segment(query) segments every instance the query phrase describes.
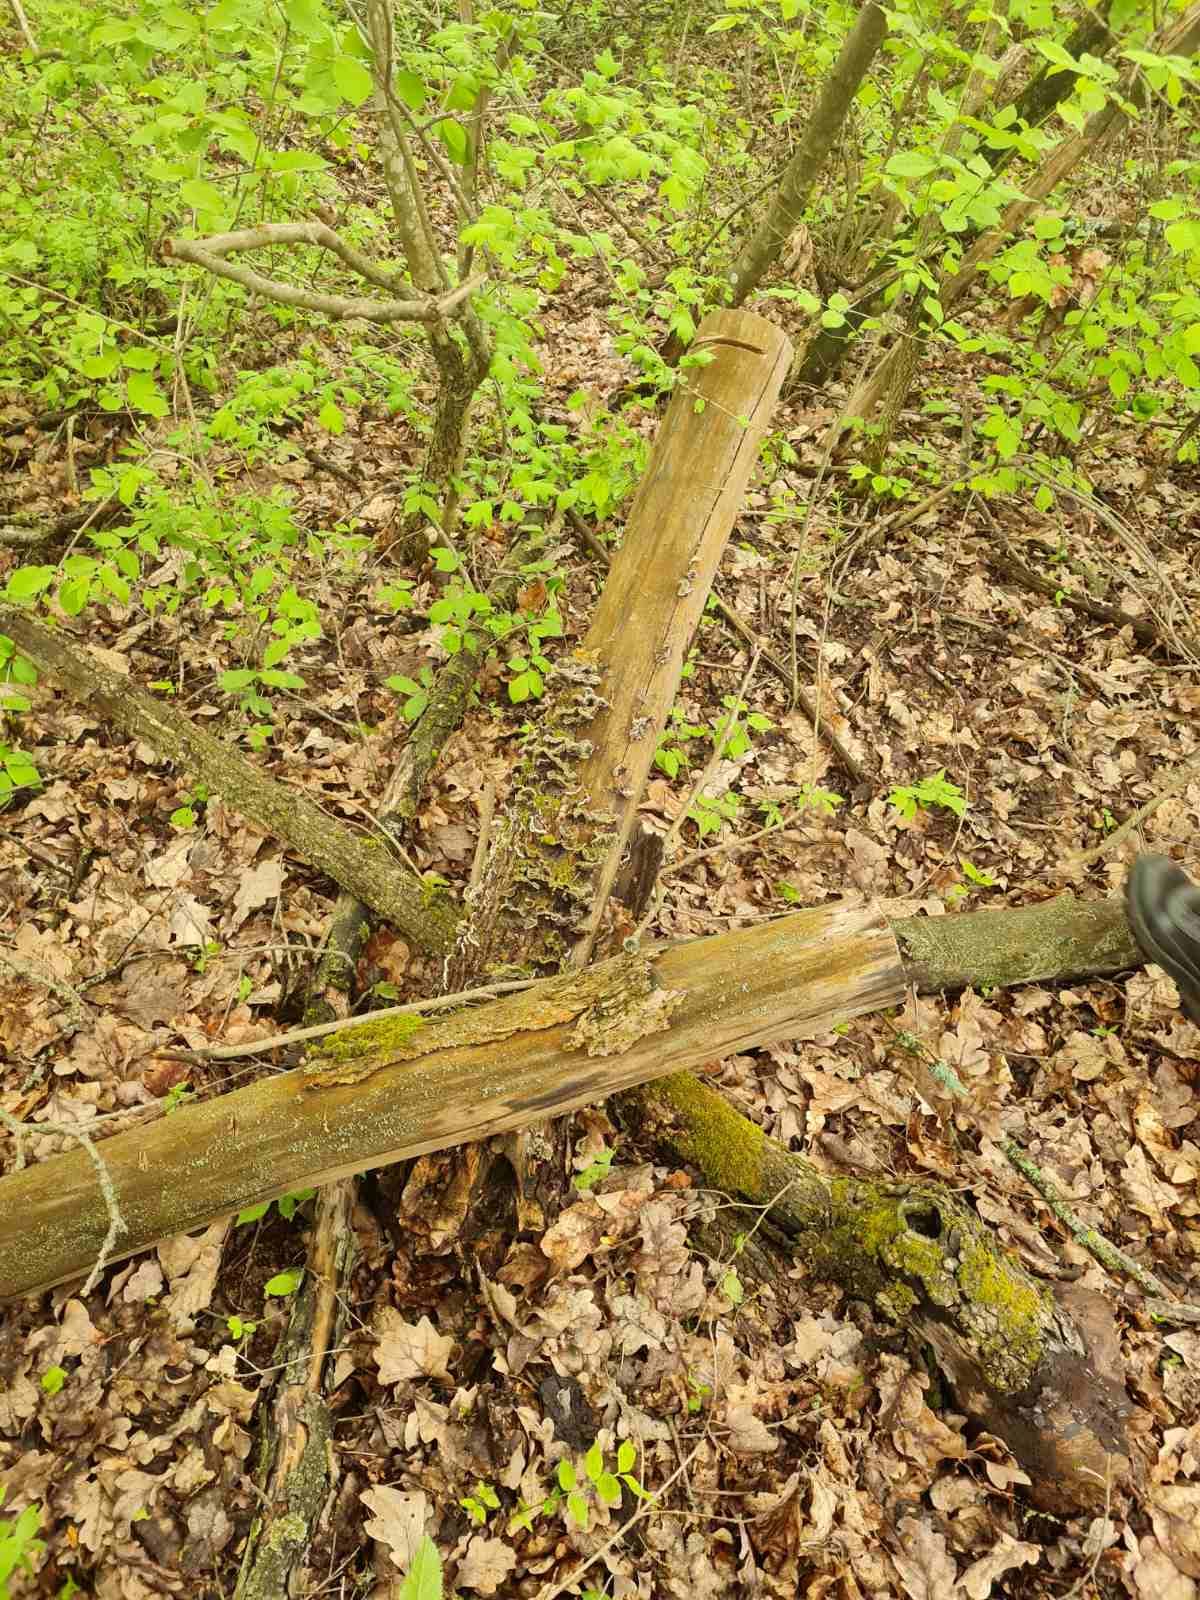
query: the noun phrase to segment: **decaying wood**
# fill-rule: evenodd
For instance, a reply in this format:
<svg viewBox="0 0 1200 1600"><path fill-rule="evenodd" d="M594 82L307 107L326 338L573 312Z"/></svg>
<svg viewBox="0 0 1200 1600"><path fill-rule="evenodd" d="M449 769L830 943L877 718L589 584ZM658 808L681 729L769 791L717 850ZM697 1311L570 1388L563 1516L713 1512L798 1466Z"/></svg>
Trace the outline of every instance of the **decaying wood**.
<svg viewBox="0 0 1200 1600"><path fill-rule="evenodd" d="M257 1479L261 1493L261 1507L247 1534L235 1600L275 1600L291 1591L288 1579L310 1549L312 1533L327 1502L334 1459L332 1444L333 1422L324 1396L323 1371L325 1359L336 1346L348 1320L348 1302L338 1291L354 1258L355 1246L350 1217L353 1187L347 1183L326 1186L319 1199L306 1273L289 1307L288 1328L273 1358L275 1391L271 1414L273 1426L262 1431Z"/></svg>
<svg viewBox="0 0 1200 1600"><path fill-rule="evenodd" d="M643 1035L623 1054L590 1056L567 1041L581 1014L570 998L572 980L553 979L478 1009L415 1029L408 1015L331 1036L330 1048L301 1071L281 1075L102 1142L130 1230L118 1248L123 1257L251 1203L428 1150L447 1148L606 1097L621 1088L769 1040L807 1036L836 1020L900 1002L909 983L929 992L970 983L1000 985L1110 972L1139 964L1119 901L1081 902L1065 895L1040 907L881 922L867 911L836 905L658 952L651 963L657 989L684 993L665 1030ZM70 1152L0 1180L0 1298L29 1293L88 1270L109 1223L87 1154ZM596 995L594 968L573 978L590 1006Z"/></svg>
<svg viewBox="0 0 1200 1600"><path fill-rule="evenodd" d="M355 1029L322 1058L328 1067L276 1076L104 1141L101 1148L127 1227L113 1260L246 1205L418 1154L476 1140L602 1099L616 1090L772 1040L809 1036L838 1020L902 1001L905 981L894 937L883 918L868 909L837 905L665 950L651 958L621 956L566 979L558 978L413 1033L410 1016L392 1020L405 1026ZM87 1153L74 1150L0 1180L0 1299L32 1292L87 1271L108 1229L108 1215ZM604 971L636 973L644 965L653 985L633 982L633 1005L623 1009L620 988L604 990ZM570 982L577 984L585 1003L572 1002Z"/></svg>
<svg viewBox="0 0 1200 1600"><path fill-rule="evenodd" d="M306 797L255 768L241 754L74 645L63 632L50 629L17 607L0 603L0 628L40 670L67 688L76 699L102 713L107 723L134 739L145 741L162 759L176 762L233 808L268 833L292 846L304 859L327 874L419 946L432 951L447 950L453 941L460 913L452 901L395 861L379 838L366 837L328 815Z"/></svg>
<svg viewBox="0 0 1200 1600"><path fill-rule="evenodd" d="M569 957L582 965L594 947L658 744L677 691L684 656L703 610L791 357L787 338L764 319L743 312L719 311L704 319L692 349L713 359L689 370L671 400L584 644L573 659L559 664L536 729L529 735L482 882L474 893L451 978L453 987L466 987L476 974L514 961L547 971Z"/></svg>
<svg viewBox="0 0 1200 1600"><path fill-rule="evenodd" d="M640 1103L646 1128L670 1157L698 1166L712 1186L769 1207L772 1232L786 1241L785 1253L803 1262L812 1277L841 1285L851 1297L866 1301L885 1322L909 1326L933 1348L954 1387L957 1402L977 1424L1005 1440L1034 1481L1034 1497L1043 1508L1060 1512L1102 1506L1128 1473L1133 1447L1126 1433L1130 1410L1121 1379L1097 1370L1066 1306L999 1247L973 1212L941 1187L829 1178L736 1112L721 1095L688 1073L662 1079L625 1098ZM725 1225L750 1229L758 1219L733 1215Z"/></svg>

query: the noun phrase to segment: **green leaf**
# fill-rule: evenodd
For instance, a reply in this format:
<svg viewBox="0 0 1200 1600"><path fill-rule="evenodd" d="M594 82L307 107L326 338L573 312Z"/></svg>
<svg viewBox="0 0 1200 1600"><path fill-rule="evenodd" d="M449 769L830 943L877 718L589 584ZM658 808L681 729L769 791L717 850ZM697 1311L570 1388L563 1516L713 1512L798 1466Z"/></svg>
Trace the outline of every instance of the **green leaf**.
<svg viewBox="0 0 1200 1600"><path fill-rule="evenodd" d="M588 1506L586 1498L581 1493L573 1493L567 1496L568 1513L581 1529L586 1529L588 1524Z"/></svg>
<svg viewBox="0 0 1200 1600"><path fill-rule="evenodd" d="M258 675L256 670L250 669L233 669L222 672L218 677L218 686L225 692L239 692L251 686L256 680Z"/></svg>
<svg viewBox="0 0 1200 1600"><path fill-rule="evenodd" d="M121 362L126 369L137 371L154 371L157 367L160 359L159 352L141 345L124 350L121 354Z"/></svg>
<svg viewBox="0 0 1200 1600"><path fill-rule="evenodd" d="M1190 220L1170 224L1164 231L1164 236L1170 248L1177 254L1188 254L1200 251L1200 221Z"/></svg>
<svg viewBox="0 0 1200 1600"><path fill-rule="evenodd" d="M19 568L10 575L6 590L6 599L18 604L27 602L43 592L55 578L55 569L48 566L27 566Z"/></svg>
<svg viewBox="0 0 1200 1600"><path fill-rule="evenodd" d="M446 150L449 157L456 165L465 165L468 158L469 143L466 131L455 121L442 121L437 124L437 133Z"/></svg>
<svg viewBox="0 0 1200 1600"><path fill-rule="evenodd" d="M399 1600L443 1600L443 1572L439 1552L429 1536L425 1535L418 1546L399 1591Z"/></svg>
<svg viewBox="0 0 1200 1600"><path fill-rule="evenodd" d="M597 1441L589 1449L584 1460L584 1467L588 1478L593 1484L597 1482L603 1470L603 1454Z"/></svg>
<svg viewBox="0 0 1200 1600"><path fill-rule="evenodd" d="M562 1490L569 1492L575 1488L577 1480L575 1468L569 1459L563 1458L558 1464L556 1471L557 1482Z"/></svg>
<svg viewBox="0 0 1200 1600"><path fill-rule="evenodd" d="M596 1491L599 1499L605 1504L611 1506L619 1504L622 1494L620 1483L612 1473L607 1471L602 1473L596 1481Z"/></svg>
<svg viewBox="0 0 1200 1600"><path fill-rule="evenodd" d="M72 617L80 614L87 602L91 591L91 579L86 577L69 580L61 585L58 594L59 603L66 614Z"/></svg>
<svg viewBox="0 0 1200 1600"><path fill-rule="evenodd" d="M205 180L196 178L186 181L180 188L180 196L184 204L201 212L212 213L222 213L226 206L226 200L221 190L214 184Z"/></svg>
<svg viewBox="0 0 1200 1600"><path fill-rule="evenodd" d="M938 168L939 162L931 156L914 151L896 153L888 161L885 170L889 175L916 180L926 177Z"/></svg>
<svg viewBox="0 0 1200 1600"><path fill-rule="evenodd" d="M165 417L169 410L168 403L152 374L135 372L126 379L126 391L129 403L134 409L154 417Z"/></svg>
<svg viewBox="0 0 1200 1600"><path fill-rule="evenodd" d="M327 30L318 0L284 0L282 11L292 29L297 33L307 38L318 38Z"/></svg>
<svg viewBox="0 0 1200 1600"><path fill-rule="evenodd" d="M273 151L269 157L271 169L277 173L286 173L306 171L324 171L329 165L326 159L315 152L301 150Z"/></svg>
<svg viewBox="0 0 1200 1600"><path fill-rule="evenodd" d="M320 425L332 434L339 435L343 433L345 428L345 419L343 413L336 403L328 399L322 406L318 414L318 421Z"/></svg>
<svg viewBox="0 0 1200 1600"><path fill-rule="evenodd" d="M285 1297L294 1293L303 1276L303 1268L295 1268L286 1270L270 1278L264 1286L264 1294L275 1297Z"/></svg>
<svg viewBox="0 0 1200 1600"><path fill-rule="evenodd" d="M394 74L394 84L396 92L410 110L417 111L424 106L427 94L424 83L420 77L411 71L399 69Z"/></svg>
<svg viewBox="0 0 1200 1600"><path fill-rule="evenodd" d="M361 62L348 54L336 57L332 65L332 76L339 92L348 103L356 108L368 100L373 92L374 86L371 71Z"/></svg>
<svg viewBox="0 0 1200 1600"><path fill-rule="evenodd" d="M270 1209L271 1201L268 1200L245 1208L237 1215L236 1223L240 1225L261 1220Z"/></svg>
<svg viewBox="0 0 1200 1600"><path fill-rule="evenodd" d="M113 20L102 24L91 32L88 42L90 46L98 46L125 43L137 37L137 28L133 23Z"/></svg>
<svg viewBox="0 0 1200 1600"><path fill-rule="evenodd" d="M79 369L85 377L96 380L102 380L111 376L121 364L121 354L115 347L85 358L79 362Z"/></svg>

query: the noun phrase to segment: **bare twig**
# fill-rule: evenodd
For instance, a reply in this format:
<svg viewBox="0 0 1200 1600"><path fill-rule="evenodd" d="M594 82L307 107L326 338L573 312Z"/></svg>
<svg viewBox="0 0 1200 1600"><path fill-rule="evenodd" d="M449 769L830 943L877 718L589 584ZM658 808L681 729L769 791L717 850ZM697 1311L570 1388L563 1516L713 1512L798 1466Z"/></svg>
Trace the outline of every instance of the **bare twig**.
<svg viewBox="0 0 1200 1600"><path fill-rule="evenodd" d="M20 0L10 0L10 4L19 29L28 47L36 56L39 52L37 42L22 4Z"/></svg>
<svg viewBox="0 0 1200 1600"><path fill-rule="evenodd" d="M371 1011L355 1017L345 1018L233 1045L214 1046L196 1050L157 1049L152 1053L157 1057L191 1062L233 1060L256 1056L404 1014L424 1014L458 1007L528 989L537 979L522 979L505 981L465 991Z"/></svg>
<svg viewBox="0 0 1200 1600"><path fill-rule="evenodd" d="M232 281L271 301L323 313L337 319L358 318L379 323L402 321L437 323L449 318L465 303L486 278L481 274L439 296L384 300L319 293L267 277L246 266L237 265L225 259L229 254L277 245L306 244L330 250L361 278L394 292L400 276L375 264L321 221L291 223L267 223L198 240L167 239L162 248L165 256L199 265L216 276Z"/></svg>

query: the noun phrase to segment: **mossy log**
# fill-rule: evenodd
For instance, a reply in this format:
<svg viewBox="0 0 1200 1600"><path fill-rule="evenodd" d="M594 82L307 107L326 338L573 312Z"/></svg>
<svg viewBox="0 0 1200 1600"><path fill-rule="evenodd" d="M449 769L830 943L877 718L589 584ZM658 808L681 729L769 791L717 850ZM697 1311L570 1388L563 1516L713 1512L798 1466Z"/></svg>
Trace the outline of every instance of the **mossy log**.
<svg viewBox="0 0 1200 1600"><path fill-rule="evenodd" d="M515 1041L547 992L546 984L442 1023L417 1027L403 1017L331 1037L312 1065L325 1068L327 1089L305 1092L303 1071L276 1077L104 1141L97 1148L123 1173L116 1191L129 1228L118 1253L127 1255L259 1200L426 1150L442 1149L602 1098L618 1089L772 1039L806 1037L822 1022L896 1004L910 983L925 992L976 983L1002 985L1111 972L1140 964L1118 899L1089 904L1064 896L1035 908L878 922L866 911L837 904L663 951L653 958L656 985L696 991L664 1031L639 1039L635 1053L591 1060L565 1042L569 1027L541 1022L518 1050ZM31 1292L88 1270L108 1224L91 1163L77 1150L0 1179L0 1298Z"/></svg>
<svg viewBox="0 0 1200 1600"><path fill-rule="evenodd" d="M1129 1472L1132 1448L1126 1434L1130 1410L1120 1378L1098 1370L1068 1310L999 1246L972 1212L943 1188L828 1177L772 1139L693 1074L680 1073L644 1086L623 1097L669 1157L697 1167L708 1185L769 1209L771 1229L815 1279L836 1283L891 1324L908 1328L932 1347L961 1405L976 1424L1004 1439L1033 1481L1035 1499L1044 1509L1062 1512L1102 1505Z"/></svg>

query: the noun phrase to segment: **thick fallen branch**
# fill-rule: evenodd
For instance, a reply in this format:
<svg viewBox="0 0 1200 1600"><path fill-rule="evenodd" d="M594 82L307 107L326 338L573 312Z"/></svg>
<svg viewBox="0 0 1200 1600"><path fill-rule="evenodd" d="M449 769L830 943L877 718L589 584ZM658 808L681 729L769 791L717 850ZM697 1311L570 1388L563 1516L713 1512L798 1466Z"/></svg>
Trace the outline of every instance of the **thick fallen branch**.
<svg viewBox="0 0 1200 1600"><path fill-rule="evenodd" d="M422 1028L407 1016L335 1037L309 1069L280 1075L111 1138L99 1144L127 1230L111 1259L119 1259L241 1207L400 1159L473 1141L602 1099L615 1091L772 1040L807 1036L847 1017L902 1003L905 979L894 935L878 913L837 905L666 950L655 958L623 956ZM0 1299L29 1293L88 1271L105 1238L110 1219L88 1154L74 1150L0 1179Z"/></svg>
<svg viewBox="0 0 1200 1600"><path fill-rule="evenodd" d="M1113 972L1140 964L1118 899L1086 904L1066 895L1034 908L884 922L863 911L836 905L663 951L653 962L657 985L685 993L665 1032L646 1034L626 1053L590 1058L568 1044L569 1025L545 1021L547 984L415 1030L406 1016L334 1036L332 1064L306 1089L304 1072L282 1075L101 1142L130 1231L117 1245L121 1257L257 1201L412 1155L465 1143L606 1097L617 1090L771 1040L805 1036L829 1021L900 1003L908 983L928 992L968 984L1001 985ZM72 1152L0 1180L0 1298L28 1293L87 1271L107 1233L108 1215L87 1154ZM595 968L574 979L586 985Z"/></svg>
<svg viewBox="0 0 1200 1600"><path fill-rule="evenodd" d="M994 1244L972 1214L942 1189L840 1179L833 1185L738 1114L685 1068L775 1039L808 1036L847 1016L900 1003L908 982L937 987L967 980L1000 983L1113 970L1137 962L1119 901L1085 905L1065 897L1035 908L886 923L867 910L833 906L641 957L625 955L421 1029L400 1017L341 1036L309 1066L109 1139L98 1147L127 1228L113 1259L258 1200L410 1155L485 1138L671 1073L641 1095L658 1138L700 1169L708 1183L764 1204L813 1274L835 1281L932 1342L970 1415L1005 1438L1037 1480L1039 1499L1051 1506L1095 1505L1126 1468L1120 1387L1088 1370L1088 1351L1067 1315ZM29 1293L84 1272L104 1240L109 1214L86 1152L74 1151L0 1180L0 1282L2 1297Z"/></svg>
<svg viewBox="0 0 1200 1600"><path fill-rule="evenodd" d="M165 760L175 761L250 821L293 848L302 857L352 893L421 948L437 952L450 948L460 916L454 904L390 857L381 839L365 837L333 818L307 798L261 772L235 750L133 684L129 679L89 657L62 633L37 622L27 611L0 603L0 632L11 637L23 655L69 690L77 700L102 712L107 723L133 738L142 740Z"/></svg>
<svg viewBox="0 0 1200 1600"><path fill-rule="evenodd" d="M1068 1311L997 1244L972 1211L943 1188L829 1178L733 1110L719 1094L690 1074L665 1078L626 1098L641 1103L646 1129L672 1158L698 1166L712 1186L769 1207L769 1226L787 1242L774 1253L799 1258L814 1278L837 1283L887 1321L908 1326L933 1348L971 1420L1005 1440L1034 1482L1033 1496L1044 1509L1066 1513L1082 1507L1102 1508L1128 1470L1133 1447L1127 1435L1129 1404L1119 1377L1097 1371ZM725 1226L748 1232L753 1219L732 1214Z"/></svg>

